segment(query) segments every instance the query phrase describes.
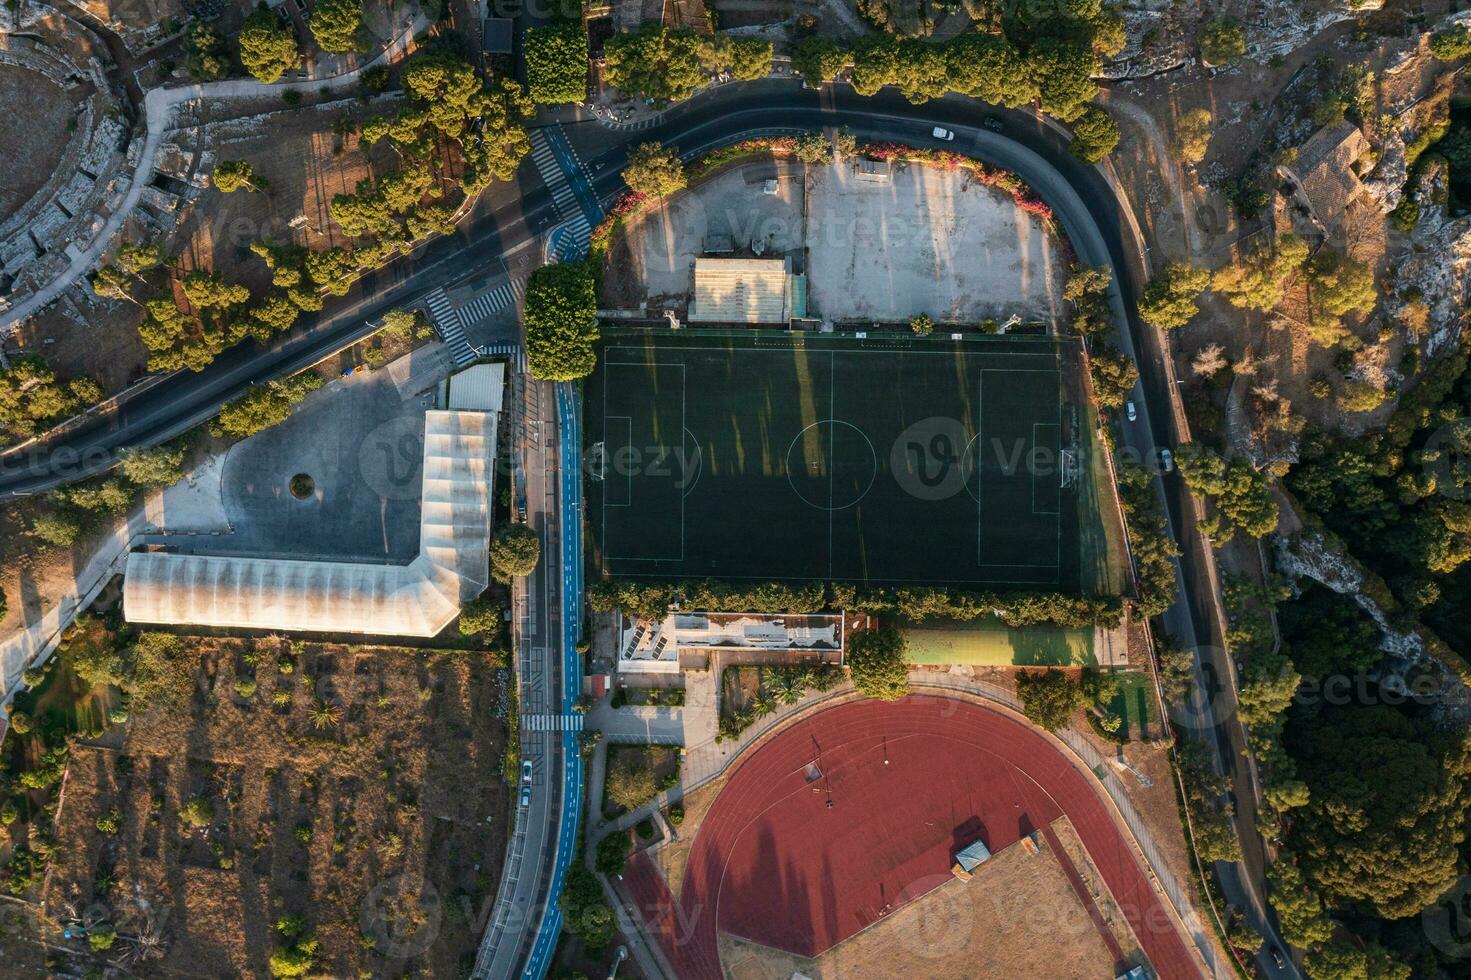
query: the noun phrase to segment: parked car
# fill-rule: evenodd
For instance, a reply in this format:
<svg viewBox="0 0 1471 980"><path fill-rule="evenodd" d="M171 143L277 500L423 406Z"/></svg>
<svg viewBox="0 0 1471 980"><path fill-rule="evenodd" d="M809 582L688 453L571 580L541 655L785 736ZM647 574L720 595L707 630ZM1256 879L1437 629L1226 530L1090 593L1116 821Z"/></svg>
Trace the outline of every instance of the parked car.
<svg viewBox="0 0 1471 980"><path fill-rule="evenodd" d="M954 132L943 127L935 126L932 131L932 135L934 138L946 141L952 141L956 138Z"/></svg>
<svg viewBox="0 0 1471 980"><path fill-rule="evenodd" d="M1172 472L1174 468L1173 456L1171 451L1163 448L1160 452L1160 461L1163 471L1166 473Z"/></svg>
<svg viewBox="0 0 1471 980"><path fill-rule="evenodd" d="M530 783L532 779L533 767L532 763L529 759L522 762L522 779L524 783Z"/></svg>
<svg viewBox="0 0 1471 980"><path fill-rule="evenodd" d="M981 122L983 127L993 132L1000 133L1004 132L1005 128L1004 123L999 119L992 117L988 117Z"/></svg>
<svg viewBox="0 0 1471 980"><path fill-rule="evenodd" d="M523 786L520 797L520 806L524 808L530 805L532 797L532 791L530 785L526 786Z"/></svg>
<svg viewBox="0 0 1471 980"><path fill-rule="evenodd" d="M1131 400L1126 403L1126 414L1129 421L1133 422L1137 420L1137 411L1135 403Z"/></svg>

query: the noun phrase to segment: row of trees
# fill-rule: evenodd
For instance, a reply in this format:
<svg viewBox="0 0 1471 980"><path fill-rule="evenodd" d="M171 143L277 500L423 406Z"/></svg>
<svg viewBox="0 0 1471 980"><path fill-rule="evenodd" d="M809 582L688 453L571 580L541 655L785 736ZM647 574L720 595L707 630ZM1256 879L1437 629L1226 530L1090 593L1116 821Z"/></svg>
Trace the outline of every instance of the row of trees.
<svg viewBox="0 0 1471 980"><path fill-rule="evenodd" d="M1123 607L1117 598L1068 595L1064 593L1012 593L932 587L865 586L847 583L787 582L739 583L708 579L661 582L613 578L591 584L588 591L590 607L598 611L620 610L628 614L662 619L673 603L709 611L750 611L768 613L814 613L826 610L861 610L880 615L890 615L913 622L940 619L969 621L994 615L1013 628L1050 623L1069 628L1118 625Z"/></svg>
<svg viewBox="0 0 1471 980"><path fill-rule="evenodd" d="M606 41L604 78L609 85L632 97L650 100L659 106L689 98L708 82L712 73L729 72L736 80L751 81L765 77L771 70L773 44L759 38L734 38L726 35L702 36L688 28L664 26L657 21L646 21L637 32L617 35Z"/></svg>
<svg viewBox="0 0 1471 980"><path fill-rule="evenodd" d="M1122 406L1137 383L1139 375L1133 359L1123 354L1113 343L1116 332L1113 315L1109 308L1107 299L1112 280L1112 272L1106 267L1075 266L1064 285L1064 296L1073 306L1072 330L1088 339L1088 363L1094 398L1102 408L1117 408Z"/></svg>
<svg viewBox="0 0 1471 980"><path fill-rule="evenodd" d="M251 76L264 83L274 83L301 61L302 53L295 34L262 2L245 20L236 36L240 64ZM362 0L318 0L309 17L309 27L318 46L324 52L341 54L367 51L370 41L363 24ZM189 37L189 66L191 74L198 80L209 81L224 78L231 73L230 46L224 35L212 25L200 22L191 29Z"/></svg>
<svg viewBox="0 0 1471 980"><path fill-rule="evenodd" d="M103 396L102 388L91 378L79 377L63 383L40 354L25 354L10 358L9 367L0 371L0 445L32 436L81 408L99 402Z"/></svg>
<svg viewBox="0 0 1471 980"><path fill-rule="evenodd" d="M1176 456L1182 477L1193 492L1210 500L1217 510L1202 523L1202 532L1220 546L1226 544L1240 531L1253 538L1261 538L1277 528L1279 514L1276 500L1267 484L1266 476L1243 457L1223 458L1208 447L1197 444L1185 444L1177 448Z"/></svg>

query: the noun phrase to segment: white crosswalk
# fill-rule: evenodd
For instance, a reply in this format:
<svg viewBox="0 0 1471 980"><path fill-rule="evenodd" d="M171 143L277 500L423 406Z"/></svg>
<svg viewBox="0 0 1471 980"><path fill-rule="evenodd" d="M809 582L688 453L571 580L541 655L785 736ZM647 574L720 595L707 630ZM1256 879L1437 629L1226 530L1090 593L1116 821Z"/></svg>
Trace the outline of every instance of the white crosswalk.
<svg viewBox="0 0 1471 980"><path fill-rule="evenodd" d="M581 212L581 208L552 148L541 130L533 130L531 134L532 151L531 155L538 172L552 194L554 202L561 218L567 220Z"/></svg>
<svg viewBox="0 0 1471 980"><path fill-rule="evenodd" d="M514 305L518 305L524 293L524 282L519 279L511 279L488 292L476 297L461 307L459 311L465 324L473 326Z"/></svg>
<svg viewBox="0 0 1471 980"><path fill-rule="evenodd" d="M537 714L521 716L522 726L524 730L536 732L553 731L581 731L583 727L583 716L578 713L557 715Z"/></svg>
<svg viewBox="0 0 1471 980"><path fill-rule="evenodd" d="M450 352L456 367L464 367L474 362L477 355L469 343L465 331L464 321L444 290L440 288L429 293L425 298L433 319L443 340Z"/></svg>
<svg viewBox="0 0 1471 980"><path fill-rule="evenodd" d="M531 155L538 172L551 193L562 225L558 230L557 257L563 260L580 258L585 252L590 238L591 226L549 142L541 130L533 130L531 134L532 150Z"/></svg>

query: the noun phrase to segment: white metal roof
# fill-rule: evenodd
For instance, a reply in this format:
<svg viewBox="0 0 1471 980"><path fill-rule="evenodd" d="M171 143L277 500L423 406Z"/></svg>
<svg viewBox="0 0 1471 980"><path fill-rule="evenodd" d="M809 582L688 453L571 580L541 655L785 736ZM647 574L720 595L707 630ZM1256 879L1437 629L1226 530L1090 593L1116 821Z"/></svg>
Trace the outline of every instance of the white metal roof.
<svg viewBox="0 0 1471 980"><path fill-rule="evenodd" d="M688 318L691 322L706 321L760 323L784 323L788 318L786 263L784 259L732 259L697 257L695 261L695 291Z"/></svg>
<svg viewBox="0 0 1471 980"><path fill-rule="evenodd" d="M406 566L146 552L130 553L125 574L124 613L129 622L278 630L434 637L458 615L461 604L487 587L496 414L487 412L431 411L426 413L419 556Z"/></svg>
<svg viewBox="0 0 1471 980"><path fill-rule="evenodd" d="M500 362L474 365L451 376L449 382L448 409L455 410L501 412L505 365Z"/></svg>

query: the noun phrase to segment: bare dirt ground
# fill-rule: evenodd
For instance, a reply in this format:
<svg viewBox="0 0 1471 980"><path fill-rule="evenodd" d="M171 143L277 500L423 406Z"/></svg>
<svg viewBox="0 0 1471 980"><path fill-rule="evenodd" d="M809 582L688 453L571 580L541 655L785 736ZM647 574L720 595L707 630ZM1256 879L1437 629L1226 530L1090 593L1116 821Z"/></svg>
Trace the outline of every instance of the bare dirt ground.
<svg viewBox="0 0 1471 980"><path fill-rule="evenodd" d="M9 122L5 138L7 164L0 171L0 217L7 215L34 195L49 179L71 135L67 125L74 119L73 99L43 75L8 65L0 65L0 104L6 105Z"/></svg>
<svg viewBox="0 0 1471 980"><path fill-rule="evenodd" d="M720 938L721 960L734 980L784 980L798 971L816 980L853 977L911 979L968 976L1087 978L1114 975L1115 961L1045 840L1038 856L1031 856L1018 844L1004 850L979 867L970 883L950 878L924 896L901 907L875 925L811 960L726 935ZM1063 818L1053 826L1072 832Z"/></svg>
<svg viewBox="0 0 1471 980"><path fill-rule="evenodd" d="M186 223L178 230L172 250L184 267L211 269L262 290L269 282L269 271L248 249L256 241L299 244L317 249L350 244L329 217L332 196L354 192L358 181L398 166L397 156L384 144L366 151L356 135L334 133L334 126L344 119L359 122L370 115L393 112L390 102L375 102L369 107L355 100L345 100L318 109L274 112L247 134L223 136L215 145L216 159L247 160L270 184L264 191L223 194L211 186L201 192Z"/></svg>
<svg viewBox="0 0 1471 980"><path fill-rule="evenodd" d="M169 716L132 719L121 751L79 747L73 756L57 832L60 849L46 892L51 906L100 902L111 907L120 934L158 923L167 946L154 969L170 975L264 975L280 915L302 914L320 945L315 969L338 976L422 971L432 976L455 976L470 961L494 893L504 848L508 791L499 775L506 727L498 716L504 695L497 671L474 656L285 641L189 639L198 660L197 691L188 709ZM191 828L179 811L199 798L213 811L205 827ZM121 827L114 837L97 830L97 818L117 808ZM324 725L319 716L324 703L337 719Z"/></svg>
<svg viewBox="0 0 1471 980"><path fill-rule="evenodd" d="M676 902L681 892L691 848L703 820L726 783L726 779L722 777L685 796L682 801L686 816L678 830L678 837L650 851L649 855L662 874Z"/></svg>

